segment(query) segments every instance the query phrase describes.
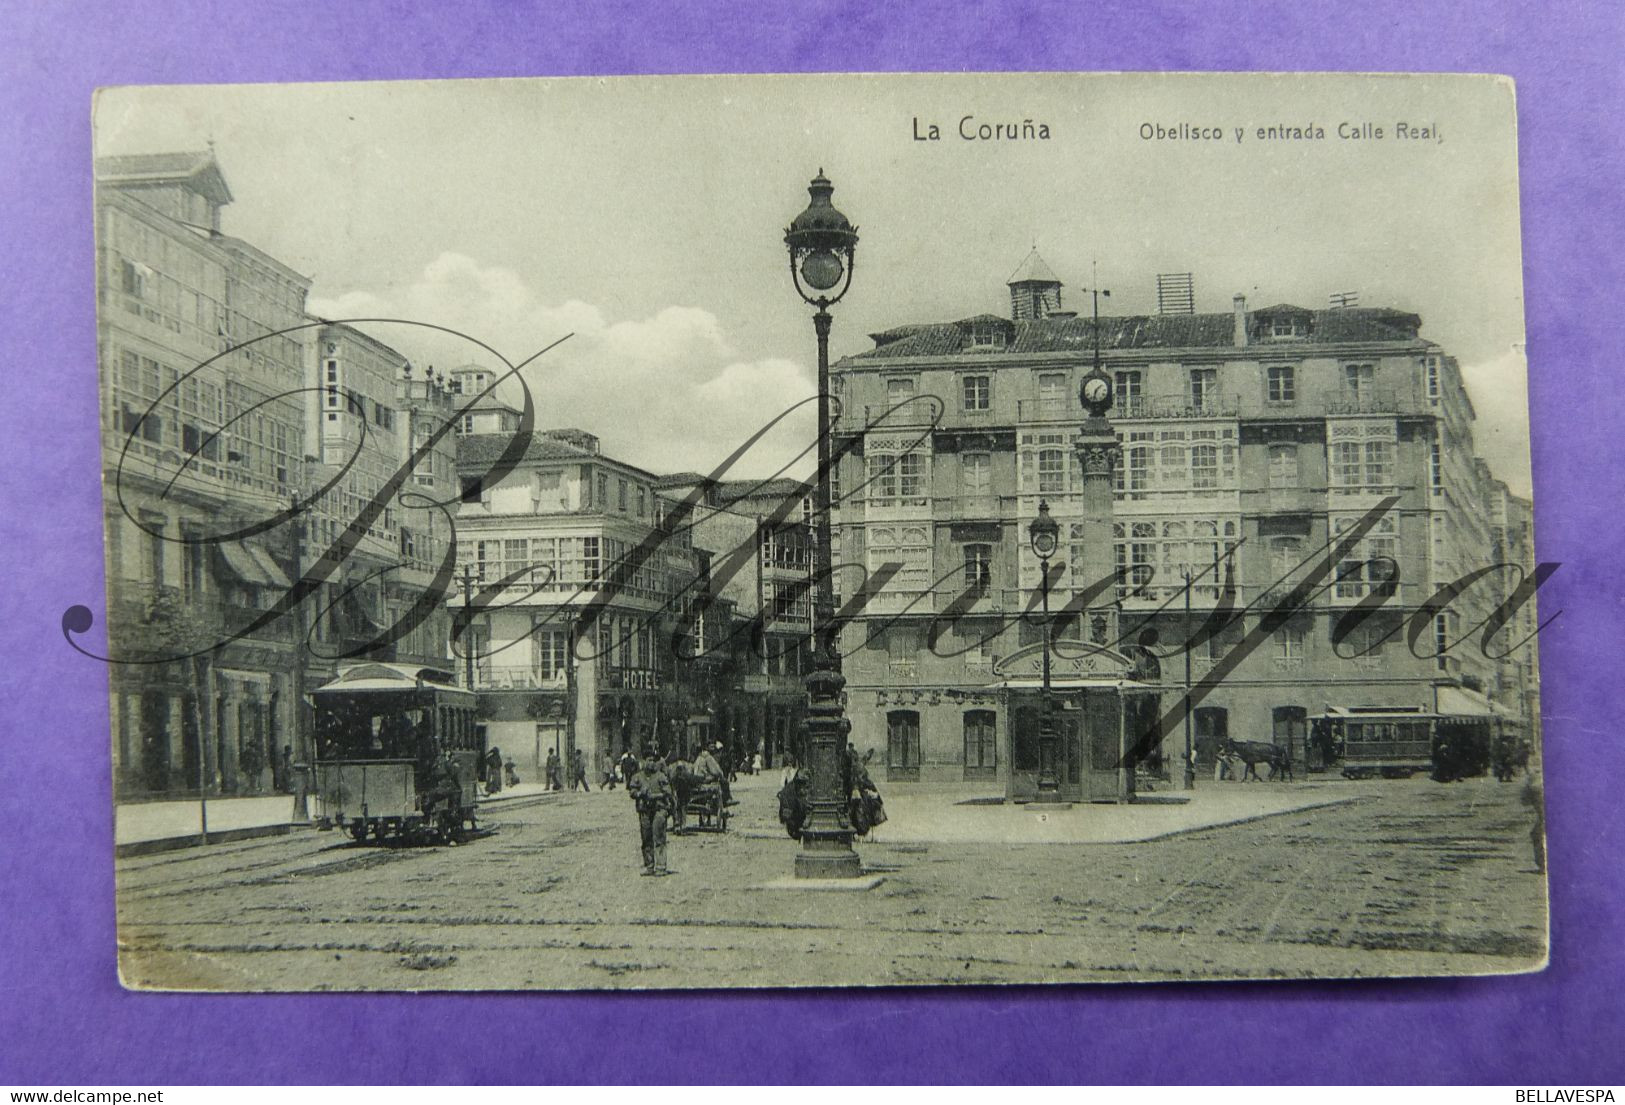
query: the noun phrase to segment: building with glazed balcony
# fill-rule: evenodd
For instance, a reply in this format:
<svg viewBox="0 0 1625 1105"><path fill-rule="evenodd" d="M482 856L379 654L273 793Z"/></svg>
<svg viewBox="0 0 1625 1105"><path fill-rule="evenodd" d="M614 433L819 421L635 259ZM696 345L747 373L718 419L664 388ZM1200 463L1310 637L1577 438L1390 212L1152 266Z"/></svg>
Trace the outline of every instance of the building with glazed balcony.
<svg viewBox="0 0 1625 1105"><path fill-rule="evenodd" d="M104 460L111 700L115 792L121 799L194 793L248 793L290 785L285 762L306 759L304 690L330 675L340 655L444 662L447 615L441 610L396 641L383 642L443 561L452 532L444 519L392 500L369 526L318 595L284 616L269 613L409 457L409 446L451 418L451 394L408 376L406 357L354 329L313 322L304 311L310 280L251 244L222 233L221 209L234 199L212 150L100 158L96 165L98 332ZM455 443L450 433L406 483L443 501L456 500ZM232 540L219 539L286 512L295 499L303 506L296 519Z"/></svg>
<svg viewBox="0 0 1625 1105"><path fill-rule="evenodd" d="M479 693L486 743L514 759L522 777L536 778L550 750L564 761L579 747L591 770L601 770L627 750L653 746L669 750L716 738L717 695L731 683L730 601L701 602L710 559L685 527L664 531L665 510L656 475L601 453L597 437L580 430L561 429L536 433L518 463L504 475L493 470L513 439L507 434L464 436L458 452L464 499L457 515L457 558L469 584L452 602L454 613L471 610L467 631L455 635L453 651Z"/></svg>
<svg viewBox="0 0 1625 1105"><path fill-rule="evenodd" d="M1038 566L1025 529L1045 500L1061 527L1051 595L1056 635L1078 637L1091 581L1068 567L1084 561L1080 465L1072 444L1083 417L1077 387L1097 355L1115 387L1110 420L1123 449L1115 471L1113 530L1121 645L1160 640L1165 711L1177 707L1183 687L1183 652L1170 652L1224 600L1246 607L1290 592L1334 538L1391 497L1394 501L1307 606L1268 636L1194 711L1192 737L1200 767L1209 767L1219 739L1273 740L1303 751L1310 718L1336 708L1383 707L1527 717L1534 669L1512 673L1477 649L1478 627L1512 586L1513 570L1496 572L1435 617L1417 613L1439 586L1494 561L1493 531L1528 532L1495 516L1528 518L1474 451L1473 410L1455 361L1423 335L1419 315L1391 308L1309 309L1286 303L1253 309L1238 295L1229 312L1081 318L1061 308L1061 283L1034 254L1010 281L1012 315L898 326L873 335L874 348L836 363L831 382L840 403L834 522L847 571L837 586L845 594L889 571L841 637L853 740L878 751L892 780L1004 779L1011 716L998 661L1042 640ZM1193 652L1193 677L1199 681L1260 620L1257 606ZM1340 645L1331 640L1340 617L1369 597L1385 599L1377 613ZM1184 731L1177 725L1149 761L1180 762ZM1506 557L1529 567L1530 545L1503 541ZM1420 616L1429 622L1414 655L1405 630Z"/></svg>
<svg viewBox="0 0 1625 1105"><path fill-rule="evenodd" d="M723 698L717 731L735 756L762 755L764 766L778 766L795 749L807 698L804 678L811 670L813 536L809 524L812 488L805 482L786 478L713 481L692 472L663 477L657 483L669 511L682 508L695 545L712 553L710 594L727 599L744 623L733 628L739 678Z"/></svg>

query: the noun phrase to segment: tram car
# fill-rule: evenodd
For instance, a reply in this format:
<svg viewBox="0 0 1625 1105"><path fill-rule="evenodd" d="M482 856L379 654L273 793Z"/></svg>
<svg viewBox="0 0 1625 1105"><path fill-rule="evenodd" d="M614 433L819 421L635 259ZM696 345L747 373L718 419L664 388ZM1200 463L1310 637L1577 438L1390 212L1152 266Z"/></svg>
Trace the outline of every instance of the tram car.
<svg viewBox="0 0 1625 1105"><path fill-rule="evenodd" d="M311 692L314 714L315 815L320 828L347 831L356 841L407 842L457 838L474 828L477 774L483 750L475 722L475 694L456 686L452 672L392 663L362 663L342 671L335 679Z"/></svg>
<svg viewBox="0 0 1625 1105"><path fill-rule="evenodd" d="M1490 763L1491 719L1438 714L1418 709L1352 707L1329 709L1326 713L1310 718L1308 761L1339 769L1346 778L1403 778L1421 772L1445 782L1485 773Z"/></svg>

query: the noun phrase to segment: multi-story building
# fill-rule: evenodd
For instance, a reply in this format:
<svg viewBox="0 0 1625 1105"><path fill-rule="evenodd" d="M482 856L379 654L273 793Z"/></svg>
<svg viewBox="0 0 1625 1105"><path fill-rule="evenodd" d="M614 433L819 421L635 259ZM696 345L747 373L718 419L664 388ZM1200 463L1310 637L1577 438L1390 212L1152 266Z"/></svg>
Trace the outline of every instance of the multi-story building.
<svg viewBox="0 0 1625 1105"><path fill-rule="evenodd" d="M693 472L660 478L659 492L673 504L683 504L694 544L711 552L713 561L712 593L731 600L740 617L751 620L737 628L741 673L733 695L725 696L716 728L737 756L763 755L764 766L775 766L794 751L807 697L803 677L810 672L813 586L810 486L794 479L711 481Z"/></svg>
<svg viewBox="0 0 1625 1105"><path fill-rule="evenodd" d="M316 400L308 405L307 440L312 443L308 482L323 492L310 502L304 534L307 554L313 557L334 546L353 524L368 523L347 542L340 570L325 583L314 631L327 656L444 664L450 617L443 609L423 618L406 617L443 563L454 534L444 506L459 499L454 432L443 433L423 461L406 469L414 452L451 424L456 411L454 394L426 372L419 377L405 355L349 324L321 322L311 330L306 384ZM332 660L321 674L331 674Z"/></svg>
<svg viewBox="0 0 1625 1105"><path fill-rule="evenodd" d="M220 234L220 208L233 199L211 151L101 158L97 163L98 329L102 380L114 768L120 795L252 789L272 780L280 748L292 746L298 730L299 644L287 619L242 635L288 586L296 551L286 529L219 541L285 509L303 483L302 347L298 332L309 280L244 243ZM172 664L151 661L183 653L196 656Z"/></svg>
<svg viewBox="0 0 1625 1105"><path fill-rule="evenodd" d="M709 557L695 548L686 527L665 533L657 476L601 453L597 437L576 429L536 433L519 463L499 477L491 471L512 440L508 434L464 436L458 449L464 499L457 517L457 555L468 584L452 606L476 608L469 626L452 647L482 698L481 712L487 743L515 760L522 775L533 778L550 750L566 759L578 747L598 770L628 749L685 744L711 720L708 695L719 678L711 661L686 662L684 650L672 648L674 635L687 624ZM722 604L694 631L704 639L721 631L727 611ZM697 651L719 657L709 639Z"/></svg>
<svg viewBox="0 0 1625 1105"><path fill-rule="evenodd" d="M1334 539L1390 497L1395 500L1304 609L1268 636L1194 709L1192 740L1202 764L1223 736L1301 744L1309 718L1331 707L1379 706L1506 713L1475 692L1500 688L1508 704L1522 704L1532 673L1497 683L1498 664L1463 639L1501 599L1495 584L1474 588L1436 617L1413 655L1404 630L1439 585L1489 562L1493 481L1472 448L1473 412L1454 361L1423 336L1418 315L1389 308L1308 309L1284 303L1254 310L1238 295L1229 313L1084 318L1061 309L1061 284L1034 255L1010 282L1012 315L896 327L873 335L874 349L840 360L831 377L841 404L835 522L846 563L895 571L842 636L853 740L881 751L892 779L1002 778L1008 773L1009 705L997 667L1000 658L1042 639L1038 565L1026 529L1045 501L1061 526L1051 594L1056 634L1077 636L1091 583L1068 566L1085 562L1081 467L1072 445L1082 418L1077 386L1097 358L1115 386L1109 419L1121 444L1112 514L1121 646L1160 641L1165 709L1179 702L1185 658L1175 647L1226 598L1254 609L1193 651L1197 682L1257 624L1264 603L1290 592ZM1338 620L1368 597L1386 600L1352 637L1333 644ZM1159 751L1178 763L1183 735L1176 727Z"/></svg>
<svg viewBox="0 0 1625 1105"><path fill-rule="evenodd" d="M304 314L310 279L221 229L221 208L233 199L212 151L101 158L97 161L98 330L102 383L114 775L121 798L192 791L241 792L288 784L286 766L305 757L303 691L333 671L333 657L388 635L443 562L452 532L440 512L395 500L387 504L317 598L282 616L269 613L410 455L409 447L452 418L450 392L409 377L405 357L352 328L321 325ZM444 662L447 614L439 610L416 630L364 656ZM455 440L448 433L427 463L416 468L406 487L447 503L456 501ZM295 519L249 533L296 502L302 506ZM316 387L331 372L341 397Z"/></svg>

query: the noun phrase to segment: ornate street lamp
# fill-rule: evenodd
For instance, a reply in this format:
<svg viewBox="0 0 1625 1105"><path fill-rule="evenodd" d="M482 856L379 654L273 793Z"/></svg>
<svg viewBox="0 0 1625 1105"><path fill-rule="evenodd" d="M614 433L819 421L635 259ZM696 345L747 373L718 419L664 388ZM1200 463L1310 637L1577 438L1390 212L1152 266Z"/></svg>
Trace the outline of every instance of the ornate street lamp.
<svg viewBox="0 0 1625 1105"><path fill-rule="evenodd" d="M1049 561L1057 549L1059 525L1051 516L1047 501L1040 501L1038 514L1028 526L1031 548L1040 561L1042 607L1044 630L1042 673L1041 723L1039 746L1039 769L1036 802L1051 803L1060 801L1059 782L1056 767L1056 739L1053 695L1051 681L1052 626L1049 609L1049 594L1050 588Z"/></svg>
<svg viewBox="0 0 1625 1105"><path fill-rule="evenodd" d="M784 233L794 286L804 301L816 308L813 319L817 342L818 462L814 504L814 632L813 669L805 680L808 692L805 769L809 773L808 810L795 863L795 875L800 878L843 878L861 876L861 865L852 845L852 833L847 814L848 787L845 744L851 725L842 712L841 694L846 682L840 671L834 608L830 522L830 439L831 433L828 340L832 319L828 309L842 298L850 286L858 237L855 226L830 203L833 187L821 169L809 186L810 203Z"/></svg>

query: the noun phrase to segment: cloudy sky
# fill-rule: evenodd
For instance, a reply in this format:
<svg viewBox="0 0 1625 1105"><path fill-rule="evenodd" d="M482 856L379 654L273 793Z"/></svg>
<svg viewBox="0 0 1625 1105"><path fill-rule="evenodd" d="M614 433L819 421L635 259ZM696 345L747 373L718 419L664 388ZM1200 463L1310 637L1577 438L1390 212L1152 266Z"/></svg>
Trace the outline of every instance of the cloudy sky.
<svg viewBox="0 0 1625 1105"><path fill-rule="evenodd" d="M775 414L813 393L814 357L810 316L790 287L781 231L806 202L805 183L822 166L862 237L854 287L835 315L834 356L868 348L868 333L903 323L1009 311L1005 281L1034 243L1069 289L1067 306L1082 308L1093 263L1117 313L1153 312L1157 272L1194 272L1198 311L1228 310L1235 291L1259 306L1284 300L1319 308L1331 292L1358 291L1362 306L1395 306L1422 315L1425 335L1461 359L1478 415L1479 448L1516 491L1530 490L1512 91L1490 77L920 77L635 79L107 89L97 98L97 154L200 148L212 140L235 197L224 226L314 279L309 309L326 317L401 316L469 332L516 362L570 332L575 335L527 370L542 426L579 426L600 435L607 451L657 471L708 468ZM417 330L373 329L417 361L441 368L478 358L479 350ZM752 474L769 472L805 447L812 425L805 409L752 454ZM1048 140L967 141L958 135L965 115L973 122L1046 125ZM1145 126L1219 128L1219 140L1141 138ZM1322 128L1324 139L1258 140L1262 126ZM1383 127L1384 139L1340 139L1339 123ZM1435 137L1400 140L1399 121ZM915 141L935 123L942 140Z"/></svg>

